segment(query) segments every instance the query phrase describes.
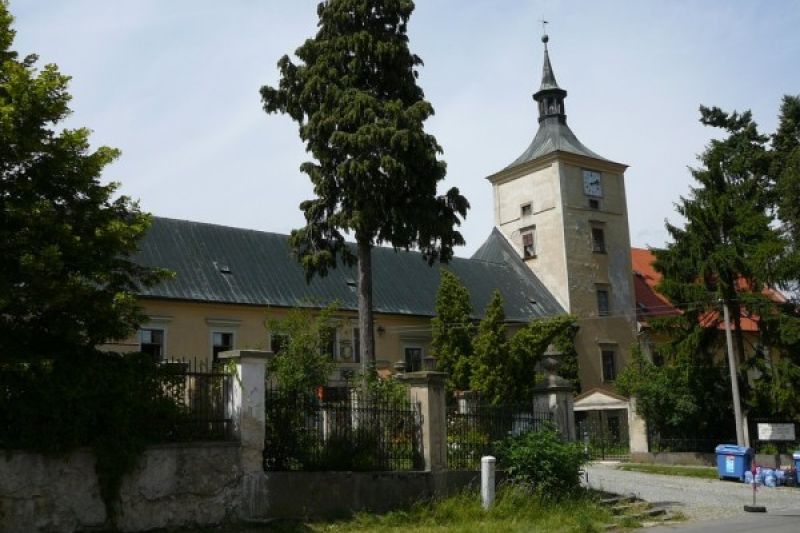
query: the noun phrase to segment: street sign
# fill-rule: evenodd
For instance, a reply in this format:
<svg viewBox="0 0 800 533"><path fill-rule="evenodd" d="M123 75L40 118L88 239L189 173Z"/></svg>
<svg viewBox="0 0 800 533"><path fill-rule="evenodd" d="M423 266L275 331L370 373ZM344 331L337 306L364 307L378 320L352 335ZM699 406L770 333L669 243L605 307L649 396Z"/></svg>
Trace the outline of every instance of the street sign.
<svg viewBox="0 0 800 533"><path fill-rule="evenodd" d="M796 440L794 423L758 423L757 426L758 436L758 440L763 441L794 441Z"/></svg>

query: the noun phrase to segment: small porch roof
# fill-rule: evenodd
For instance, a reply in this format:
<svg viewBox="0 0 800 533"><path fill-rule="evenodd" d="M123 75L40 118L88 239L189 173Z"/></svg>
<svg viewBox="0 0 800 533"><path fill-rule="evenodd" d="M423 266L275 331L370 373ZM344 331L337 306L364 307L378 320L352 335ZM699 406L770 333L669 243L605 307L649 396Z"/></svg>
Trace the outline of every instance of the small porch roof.
<svg viewBox="0 0 800 533"><path fill-rule="evenodd" d="M625 397L600 388L594 388L577 396L574 401L574 411L611 410L623 409L627 410L629 407L629 399Z"/></svg>

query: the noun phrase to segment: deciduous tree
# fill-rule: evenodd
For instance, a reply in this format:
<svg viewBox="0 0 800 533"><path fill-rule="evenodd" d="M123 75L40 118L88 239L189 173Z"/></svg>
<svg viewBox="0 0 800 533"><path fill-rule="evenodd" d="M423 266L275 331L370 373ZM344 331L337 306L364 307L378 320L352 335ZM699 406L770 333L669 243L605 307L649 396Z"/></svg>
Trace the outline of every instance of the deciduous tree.
<svg viewBox="0 0 800 533"><path fill-rule="evenodd" d="M303 163L300 168L313 182L315 197L301 203L307 225L292 232L290 243L308 275L323 275L340 261L358 266L359 331L362 360L371 365L375 360L372 309L371 249L384 242L395 248L418 248L429 262L449 260L453 246L465 243L461 234L454 229L466 214L468 203L455 187L438 196L437 185L445 176L445 163L436 157L442 151L435 138L423 130L424 121L434 113L416 82L422 60L408 50L407 24L415 5L409 0L328 0L318 4L318 32L296 50L297 64L285 55L278 63L281 76L277 89L266 85L260 90L266 113L284 112L299 124L300 136L314 160ZM355 251L344 242L347 232L355 236Z"/></svg>
<svg viewBox="0 0 800 533"><path fill-rule="evenodd" d="M141 317L134 294L139 286L156 283L164 273L136 265L129 259L137 249L137 242L148 228L149 218L127 196L114 197L117 184L102 184L100 179L103 169L120 155L118 150L102 146L93 151L90 147L88 129L57 129L69 113L68 78L53 63L37 69L37 55L21 57L11 48L15 32L11 29L12 17L4 0L0 0L0 353L0 357L46 357L81 352L107 340L127 337Z"/></svg>

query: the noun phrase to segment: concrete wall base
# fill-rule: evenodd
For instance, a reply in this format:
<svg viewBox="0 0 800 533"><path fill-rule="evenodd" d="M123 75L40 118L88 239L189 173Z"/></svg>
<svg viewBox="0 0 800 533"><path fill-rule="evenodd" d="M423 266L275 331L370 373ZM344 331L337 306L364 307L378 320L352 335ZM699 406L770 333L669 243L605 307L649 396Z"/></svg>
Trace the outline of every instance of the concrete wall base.
<svg viewBox="0 0 800 533"><path fill-rule="evenodd" d="M244 505L250 514L246 519L253 520L272 518L307 520L338 518L360 511L382 513L409 506L416 502L451 495L468 488L478 489L480 485L480 471L457 471L421 472L266 472L259 476L254 475L245 486ZM498 481L502 479L501 473L497 472Z"/></svg>

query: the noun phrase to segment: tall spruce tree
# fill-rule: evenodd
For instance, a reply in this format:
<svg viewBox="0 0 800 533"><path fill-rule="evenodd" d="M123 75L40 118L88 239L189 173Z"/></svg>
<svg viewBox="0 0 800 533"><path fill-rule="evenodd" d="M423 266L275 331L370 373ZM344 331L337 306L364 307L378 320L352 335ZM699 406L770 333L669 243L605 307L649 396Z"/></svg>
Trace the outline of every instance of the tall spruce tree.
<svg viewBox="0 0 800 533"><path fill-rule="evenodd" d="M761 290L779 279L778 264L786 247L786 241L772 223L769 183L770 155L766 147L767 137L759 133L750 113L727 113L717 108L701 107L701 123L724 130L726 137L712 141L700 157L701 167L691 170L696 183L688 197L681 197L675 208L687 221L683 228L667 223L667 229L673 240L666 248L653 251L656 257L655 268L664 275L659 290L677 305L718 309L718 300L728 301L734 326L735 346L738 358L743 357L745 346L741 325L742 311L747 308L746 299L762 301ZM719 314L704 314L705 326L712 326L721 319Z"/></svg>
<svg viewBox="0 0 800 533"><path fill-rule="evenodd" d="M152 284L163 277L162 272L138 266L129 260L149 224L149 217L125 196L114 198L116 184L103 185L99 180L102 170L120 154L118 150L102 146L91 151L88 128L56 130L69 113L68 77L60 73L54 64L45 65L40 71L36 66L37 56L32 54L21 59L11 48L15 33L11 28L12 18L5 0L0 0L0 357L36 358L82 353L105 341L128 336L141 316L134 294L141 284Z"/></svg>
<svg viewBox="0 0 800 533"><path fill-rule="evenodd" d="M771 173L775 183L775 195L778 216L783 225L790 244L783 262L783 285L794 292L795 297L800 297L800 95L792 96L786 95L783 99L780 111L778 128L772 139L773 154Z"/></svg>
<svg viewBox="0 0 800 533"><path fill-rule="evenodd" d="M471 381L472 389L479 391L483 398L494 404L504 403L514 397L514 391L510 389L506 379L514 370L511 364L509 346L506 331L504 307L503 299L499 291L494 291L492 298L488 305L473 342L473 359Z"/></svg>
<svg viewBox="0 0 800 533"><path fill-rule="evenodd" d="M432 336L431 350L436 359L438 370L448 373L448 388L452 390L466 390L470 387L472 348L475 327L472 321L473 308L470 302L470 295L467 289L456 275L442 267L440 282L435 305L436 316L431 320Z"/></svg>
<svg viewBox="0 0 800 533"><path fill-rule="evenodd" d="M295 51L299 64L285 56L277 63L282 77L277 88L263 86L261 92L265 112L284 112L299 124L299 134L314 159L300 166L313 182L315 197L300 204L306 219L305 227L293 231L289 242L309 277L315 274L323 275L340 261L358 266L359 335L363 362L374 364L371 249L384 242L395 248L418 248L429 263L450 259L453 246L465 243L461 233L455 230L470 205L455 187L443 195L437 195L437 185L445 176L445 163L436 158L442 150L433 136L424 132L423 123L434 112L416 81L422 60L408 50L407 24L415 6L411 0L328 0L318 4L318 32ZM345 243L346 232L355 236L355 255Z"/></svg>

